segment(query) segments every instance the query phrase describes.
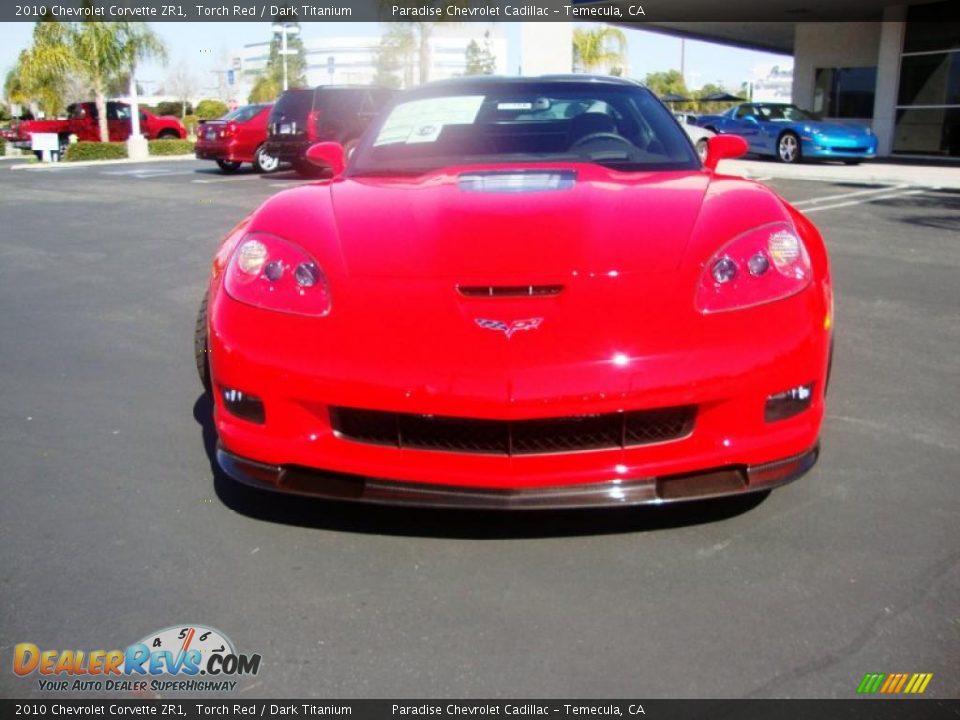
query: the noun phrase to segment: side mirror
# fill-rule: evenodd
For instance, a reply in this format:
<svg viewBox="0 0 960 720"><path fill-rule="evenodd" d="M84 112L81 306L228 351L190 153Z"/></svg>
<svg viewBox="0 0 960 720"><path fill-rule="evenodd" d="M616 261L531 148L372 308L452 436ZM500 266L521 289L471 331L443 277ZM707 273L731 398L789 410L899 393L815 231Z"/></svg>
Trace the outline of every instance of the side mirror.
<svg viewBox="0 0 960 720"><path fill-rule="evenodd" d="M743 121L754 125L758 125L759 123L758 118L753 115L747 115L742 118Z"/></svg>
<svg viewBox="0 0 960 720"><path fill-rule="evenodd" d="M707 154L704 162L704 166L711 170L715 170L720 160L739 157L745 154L748 150L748 145L745 139L737 135L726 134L724 135L719 135L709 138L707 146Z"/></svg>
<svg viewBox="0 0 960 720"><path fill-rule="evenodd" d="M320 168L331 170L334 177L338 176L343 173L346 160L344 147L340 144L336 142L321 142L313 145L306 151L306 159L312 164Z"/></svg>

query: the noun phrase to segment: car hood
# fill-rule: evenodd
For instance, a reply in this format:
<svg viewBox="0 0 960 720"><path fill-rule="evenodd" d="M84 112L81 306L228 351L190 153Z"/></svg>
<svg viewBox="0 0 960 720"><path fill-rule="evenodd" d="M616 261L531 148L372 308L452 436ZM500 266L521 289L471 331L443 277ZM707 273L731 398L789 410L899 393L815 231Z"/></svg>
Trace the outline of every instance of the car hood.
<svg viewBox="0 0 960 720"><path fill-rule="evenodd" d="M331 197L341 254L350 275L417 278L442 277L524 283L579 273L667 272L677 268L698 218L710 178L702 171L639 173L616 172L594 165L524 167L505 172L501 166L448 169L412 179L354 177L331 184ZM564 188L545 189L534 176L531 189L512 192L468 189L463 176L518 176L523 172L567 178Z"/></svg>

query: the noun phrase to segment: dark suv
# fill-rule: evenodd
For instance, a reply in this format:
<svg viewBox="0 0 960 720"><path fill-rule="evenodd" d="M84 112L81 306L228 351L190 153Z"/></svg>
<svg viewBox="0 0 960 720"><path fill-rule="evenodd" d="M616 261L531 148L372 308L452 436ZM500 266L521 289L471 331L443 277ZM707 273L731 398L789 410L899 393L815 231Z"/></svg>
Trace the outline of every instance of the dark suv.
<svg viewBox="0 0 960 720"><path fill-rule="evenodd" d="M305 159L306 151L313 144L323 141L335 141L341 143L349 152L369 123L392 98L394 91L376 86L322 86L310 89L293 89L283 93L274 105L268 123L267 153L283 162L289 162L300 175L315 175L319 170Z"/></svg>

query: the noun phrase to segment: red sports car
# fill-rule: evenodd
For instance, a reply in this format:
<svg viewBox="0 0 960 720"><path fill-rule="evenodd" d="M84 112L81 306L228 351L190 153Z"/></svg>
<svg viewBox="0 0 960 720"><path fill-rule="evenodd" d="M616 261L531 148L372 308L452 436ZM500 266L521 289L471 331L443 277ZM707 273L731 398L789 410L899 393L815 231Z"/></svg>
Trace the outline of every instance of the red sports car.
<svg viewBox="0 0 960 720"><path fill-rule="evenodd" d="M279 166L279 160L266 152L267 124L273 104L254 104L241 107L216 120L205 121L197 129L197 141L195 147L195 154L198 159L215 160L223 172L229 173L236 172L244 162L252 163L255 172L268 173L275 171Z"/></svg>
<svg viewBox="0 0 960 720"><path fill-rule="evenodd" d="M229 234L216 255L196 337L198 368L213 393L219 464L235 480L288 493L379 503L521 509L662 503L766 490L799 477L816 462L831 349L832 299L826 247L814 225L761 183L716 174L717 160L743 153L747 145L735 135L712 138L704 164L671 113L645 87L622 79L566 76L538 78L467 78L429 84L403 93L368 130L345 166L342 146L326 142L310 148L309 156L335 171L332 179L291 189L269 199Z"/></svg>

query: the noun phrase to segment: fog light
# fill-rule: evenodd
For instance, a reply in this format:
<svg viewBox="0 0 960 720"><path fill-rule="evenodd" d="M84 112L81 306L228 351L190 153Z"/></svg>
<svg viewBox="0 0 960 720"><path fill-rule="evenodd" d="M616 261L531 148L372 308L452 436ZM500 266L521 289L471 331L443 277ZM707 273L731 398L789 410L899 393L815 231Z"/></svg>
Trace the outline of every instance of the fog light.
<svg viewBox="0 0 960 720"><path fill-rule="evenodd" d="M254 423L265 424L265 414L263 402L260 398L235 389L223 387L221 391L224 405L231 414L237 417Z"/></svg>
<svg viewBox="0 0 960 720"><path fill-rule="evenodd" d="M812 400L814 384L810 382L770 396L766 399L764 418L766 422L772 422L792 417L807 409L810 405Z"/></svg>

